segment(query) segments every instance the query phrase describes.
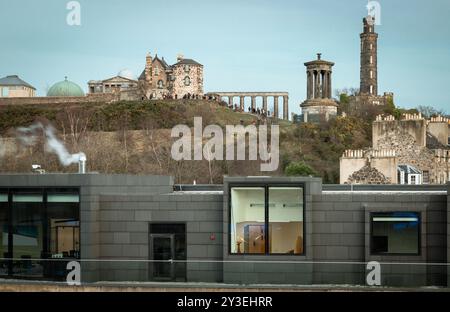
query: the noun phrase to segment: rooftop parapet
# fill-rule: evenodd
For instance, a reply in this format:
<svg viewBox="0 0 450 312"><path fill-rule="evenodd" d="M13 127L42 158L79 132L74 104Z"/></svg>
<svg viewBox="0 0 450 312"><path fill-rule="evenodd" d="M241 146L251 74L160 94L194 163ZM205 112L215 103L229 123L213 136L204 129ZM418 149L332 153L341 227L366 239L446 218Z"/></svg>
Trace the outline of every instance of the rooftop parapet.
<svg viewBox="0 0 450 312"><path fill-rule="evenodd" d="M377 117L376 115L376 120L374 121L395 121L395 117L391 115L378 115Z"/></svg>
<svg viewBox="0 0 450 312"><path fill-rule="evenodd" d="M413 114L405 113L406 114L402 114L402 116L401 120L422 120L424 119L421 113L417 114Z"/></svg>
<svg viewBox="0 0 450 312"><path fill-rule="evenodd" d="M396 151L392 149L369 150L364 150L361 149L357 150L345 150L342 156L344 158L355 158L355 159L371 157L372 158L385 158L392 157L392 158L396 157Z"/></svg>
<svg viewBox="0 0 450 312"><path fill-rule="evenodd" d="M442 116L441 115L437 115L439 116L433 117L430 118L430 122L437 123L450 123L450 119Z"/></svg>

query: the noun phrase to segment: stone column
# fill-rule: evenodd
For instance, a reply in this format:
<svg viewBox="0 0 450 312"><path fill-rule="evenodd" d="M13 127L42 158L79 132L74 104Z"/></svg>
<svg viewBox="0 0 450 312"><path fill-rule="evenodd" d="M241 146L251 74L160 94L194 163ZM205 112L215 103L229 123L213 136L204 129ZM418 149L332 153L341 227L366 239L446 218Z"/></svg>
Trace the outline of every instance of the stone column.
<svg viewBox="0 0 450 312"><path fill-rule="evenodd" d="M320 98L320 73L321 72L317 71L315 73L315 91L314 98Z"/></svg>
<svg viewBox="0 0 450 312"><path fill-rule="evenodd" d="M332 81L331 77L332 73L330 70L328 73L328 98L330 98L331 100L332 96Z"/></svg>
<svg viewBox="0 0 450 312"><path fill-rule="evenodd" d="M256 98L255 96L251 96L251 105L252 111L252 113L254 108L256 111Z"/></svg>
<svg viewBox="0 0 450 312"><path fill-rule="evenodd" d="M312 97L312 90L313 86L312 75L311 71L308 70L307 73L307 99L311 99Z"/></svg>
<svg viewBox="0 0 450 312"><path fill-rule="evenodd" d="M235 97L232 96L230 96L228 97L229 101L228 99L228 105L233 105L233 98Z"/></svg>
<svg viewBox="0 0 450 312"><path fill-rule="evenodd" d="M327 96L328 91L327 90L327 75L326 71L321 71L322 79L323 83L322 84L322 91L321 98L326 98Z"/></svg>
<svg viewBox="0 0 450 312"><path fill-rule="evenodd" d="M288 100L288 96L283 96L283 118L284 120L288 120L289 119L289 115Z"/></svg>
<svg viewBox="0 0 450 312"><path fill-rule="evenodd" d="M263 109L267 115L267 96L263 96L262 98L263 102Z"/></svg>
<svg viewBox="0 0 450 312"><path fill-rule="evenodd" d="M315 91L316 93L316 82L315 71L312 71L312 91L311 89L312 95L312 99L314 99L316 94Z"/></svg>
<svg viewBox="0 0 450 312"><path fill-rule="evenodd" d="M279 105L278 100L278 96L274 96L274 117L277 118L278 118L278 103Z"/></svg>
<svg viewBox="0 0 450 312"><path fill-rule="evenodd" d="M245 111L244 105L244 101L245 97L244 96L240 96L240 109L241 111Z"/></svg>

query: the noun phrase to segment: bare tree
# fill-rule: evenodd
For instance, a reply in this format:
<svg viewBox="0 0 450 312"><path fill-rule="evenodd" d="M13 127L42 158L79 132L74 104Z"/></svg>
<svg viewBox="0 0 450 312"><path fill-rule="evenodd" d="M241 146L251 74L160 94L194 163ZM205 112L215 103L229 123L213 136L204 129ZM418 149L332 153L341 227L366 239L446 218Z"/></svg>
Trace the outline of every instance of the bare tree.
<svg viewBox="0 0 450 312"><path fill-rule="evenodd" d="M417 108L417 109L424 117L429 118L435 116L442 115L440 116L445 116L446 114L445 110L437 108L435 108L431 106L425 106L419 105Z"/></svg>
<svg viewBox="0 0 450 312"><path fill-rule="evenodd" d="M70 138L70 142L73 147L77 149L80 141L86 134L88 130L91 120L93 114L91 110L84 107L75 106L71 106L66 108L58 114L57 119L59 122L61 128L64 141L66 141L68 135Z"/></svg>

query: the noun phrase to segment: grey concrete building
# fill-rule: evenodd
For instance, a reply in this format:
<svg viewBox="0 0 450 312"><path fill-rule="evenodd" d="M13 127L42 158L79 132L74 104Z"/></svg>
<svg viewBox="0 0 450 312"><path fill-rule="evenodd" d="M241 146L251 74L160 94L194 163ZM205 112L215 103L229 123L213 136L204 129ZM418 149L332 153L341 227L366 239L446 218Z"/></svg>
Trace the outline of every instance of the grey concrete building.
<svg viewBox="0 0 450 312"><path fill-rule="evenodd" d="M365 285L368 261L381 262L381 284L387 286L448 286L447 263L450 255L448 214L450 210L449 185L369 185L323 185L320 178L286 177L224 177L224 185L174 185L172 177L92 174L18 174L0 176L0 253L0 277L5 278L18 278L48 280L65 280L67 261L80 261L82 282L111 281L174 281L252 284L342 284Z"/></svg>

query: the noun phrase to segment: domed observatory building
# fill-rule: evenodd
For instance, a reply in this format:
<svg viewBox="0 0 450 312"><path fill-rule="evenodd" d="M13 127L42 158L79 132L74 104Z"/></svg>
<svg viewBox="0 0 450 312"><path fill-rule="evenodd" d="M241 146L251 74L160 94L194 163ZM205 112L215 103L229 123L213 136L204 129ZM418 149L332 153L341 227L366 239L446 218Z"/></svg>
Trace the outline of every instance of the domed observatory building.
<svg viewBox="0 0 450 312"><path fill-rule="evenodd" d="M121 69L116 76L103 80L90 80L88 83L89 94L96 93L110 93L114 91L123 91L132 89L137 87L138 83L134 74L131 70L127 69Z"/></svg>
<svg viewBox="0 0 450 312"><path fill-rule="evenodd" d="M77 84L73 82L68 80L66 76L64 80L56 83L48 90L47 95L49 97L81 97L85 96L84 92L81 87Z"/></svg>
<svg viewBox="0 0 450 312"><path fill-rule="evenodd" d="M326 121L337 115L337 108L338 106L336 102L332 97L332 68L335 64L321 59L321 53L317 53L317 60L311 61L304 64L307 69L307 98L300 106L302 109L302 122L318 122L322 120Z"/></svg>

